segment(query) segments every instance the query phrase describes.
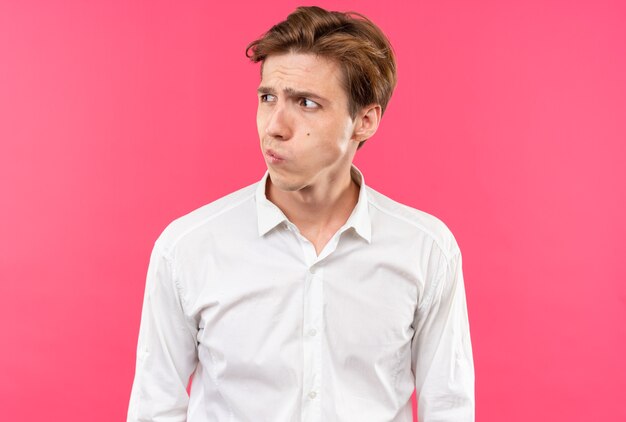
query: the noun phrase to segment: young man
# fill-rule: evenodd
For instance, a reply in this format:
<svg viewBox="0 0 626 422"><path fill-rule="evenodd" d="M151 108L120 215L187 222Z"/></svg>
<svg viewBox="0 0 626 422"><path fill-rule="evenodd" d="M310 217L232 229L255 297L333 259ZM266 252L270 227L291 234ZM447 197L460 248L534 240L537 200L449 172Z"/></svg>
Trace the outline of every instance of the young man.
<svg viewBox="0 0 626 422"><path fill-rule="evenodd" d="M257 122L261 147L268 171L260 182L222 198L173 222L156 241L150 264L140 330L136 372L128 416L128 421L227 421L408 422L412 420L410 397L417 387L419 421L474 421L473 366L459 249L450 231L436 218L397 203L366 186L362 174L351 164L359 146L375 133L395 85L395 62L389 41L375 25L360 15L331 12L315 7L299 8L246 50L252 61L262 63ZM190 395L186 390L193 373Z"/></svg>

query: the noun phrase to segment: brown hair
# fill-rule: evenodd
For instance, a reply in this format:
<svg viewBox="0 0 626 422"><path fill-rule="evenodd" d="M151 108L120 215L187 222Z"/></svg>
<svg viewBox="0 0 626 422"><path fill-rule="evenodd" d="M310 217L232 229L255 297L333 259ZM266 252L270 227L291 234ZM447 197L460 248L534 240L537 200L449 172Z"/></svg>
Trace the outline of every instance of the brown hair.
<svg viewBox="0 0 626 422"><path fill-rule="evenodd" d="M260 38L250 43L246 49L246 55L253 63L262 62L270 55L293 52L300 53L312 53L335 61L340 64L343 71L344 87L349 98L349 112L353 119L361 108L373 104L380 104L383 114L386 108L396 84L396 62L390 42L379 28L363 15L353 12L344 12L328 11L313 5L312 7L299 7L283 21L275 25Z"/></svg>

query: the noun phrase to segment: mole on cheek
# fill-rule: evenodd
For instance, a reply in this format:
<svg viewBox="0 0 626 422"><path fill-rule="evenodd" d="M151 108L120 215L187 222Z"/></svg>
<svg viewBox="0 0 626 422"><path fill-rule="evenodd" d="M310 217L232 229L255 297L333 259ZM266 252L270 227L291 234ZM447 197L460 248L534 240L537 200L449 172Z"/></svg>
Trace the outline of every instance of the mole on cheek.
<svg viewBox="0 0 626 422"><path fill-rule="evenodd" d="M310 133L307 133L307 136L310 136Z"/></svg>

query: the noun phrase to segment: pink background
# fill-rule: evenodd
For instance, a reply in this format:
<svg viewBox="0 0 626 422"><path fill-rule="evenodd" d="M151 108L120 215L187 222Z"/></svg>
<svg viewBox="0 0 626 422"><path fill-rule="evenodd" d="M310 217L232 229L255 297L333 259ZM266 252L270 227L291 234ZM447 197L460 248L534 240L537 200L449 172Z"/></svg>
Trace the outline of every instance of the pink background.
<svg viewBox="0 0 626 422"><path fill-rule="evenodd" d="M357 164L373 187L402 202L437 215L451 227L462 247L477 376L477 421L626 421L626 293L624 259L626 187L626 7L623 1L430 1L411 2L367 1L321 1L319 5L338 10L355 9L371 17L389 35L398 55L399 84L377 135L358 153ZM297 2L239 2L69 1L0 1L0 319L2 323L0 357L2 419L21 421L123 421L132 381L145 272L152 243L166 224L174 218L260 178L264 169L255 128L257 68L244 58L244 46L293 9Z"/></svg>

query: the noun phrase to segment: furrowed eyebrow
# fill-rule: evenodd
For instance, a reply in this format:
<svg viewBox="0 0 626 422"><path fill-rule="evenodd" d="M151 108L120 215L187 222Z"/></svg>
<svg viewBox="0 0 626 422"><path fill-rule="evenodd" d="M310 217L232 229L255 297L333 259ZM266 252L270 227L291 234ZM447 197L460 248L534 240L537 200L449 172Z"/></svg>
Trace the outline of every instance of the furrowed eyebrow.
<svg viewBox="0 0 626 422"><path fill-rule="evenodd" d="M309 91L301 91L293 89L288 87L283 89L283 92L288 96L294 98L308 98L313 100L324 101L328 101L324 97ZM276 91L272 88L262 86L257 89L258 94L268 94L275 95Z"/></svg>
<svg viewBox="0 0 626 422"><path fill-rule="evenodd" d="M260 86L257 90L258 94L274 94L275 92L272 88Z"/></svg>

